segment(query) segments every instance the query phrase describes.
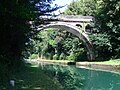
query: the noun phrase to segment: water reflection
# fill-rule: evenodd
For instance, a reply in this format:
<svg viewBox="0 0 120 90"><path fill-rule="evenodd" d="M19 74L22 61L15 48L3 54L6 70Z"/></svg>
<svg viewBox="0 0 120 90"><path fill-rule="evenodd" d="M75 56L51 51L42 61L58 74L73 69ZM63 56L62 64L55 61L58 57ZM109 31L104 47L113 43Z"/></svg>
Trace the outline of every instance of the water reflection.
<svg viewBox="0 0 120 90"><path fill-rule="evenodd" d="M85 75L85 84L83 88L81 89L86 90L119 90L120 84L119 85L120 81L119 78L120 80L120 75L118 74L113 73L109 72L102 71L98 71L87 69L85 69L77 68L78 72L83 74L84 77Z"/></svg>
<svg viewBox="0 0 120 90"><path fill-rule="evenodd" d="M43 70L45 73L46 74L52 77L54 77L54 81L55 83L59 83L62 89L65 90L119 90L120 86L120 75L118 74L108 72L98 71L87 69L81 68L77 68L74 66L69 66L53 65L44 65L44 68L42 65Z"/></svg>
<svg viewBox="0 0 120 90"><path fill-rule="evenodd" d="M47 74L53 77L54 77L54 81L55 83L59 83L61 86L63 90L80 90L80 89L83 85L84 80L83 76L81 76L75 71L76 69L71 66L72 67L68 67L56 65L48 65L44 66L44 69L43 69L46 75Z"/></svg>

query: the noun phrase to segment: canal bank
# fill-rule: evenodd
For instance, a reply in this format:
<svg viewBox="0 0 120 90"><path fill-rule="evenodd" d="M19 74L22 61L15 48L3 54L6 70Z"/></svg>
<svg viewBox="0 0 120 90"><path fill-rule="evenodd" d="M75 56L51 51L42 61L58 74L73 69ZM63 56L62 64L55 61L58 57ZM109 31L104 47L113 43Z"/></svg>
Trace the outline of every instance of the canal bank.
<svg viewBox="0 0 120 90"><path fill-rule="evenodd" d="M95 69L108 70L109 71L120 72L120 61L118 60L103 61L101 62L86 62L88 61L82 62L76 62L64 60L31 60L32 64L34 61L34 63L41 64L52 64L67 65L76 65L76 67L83 67Z"/></svg>

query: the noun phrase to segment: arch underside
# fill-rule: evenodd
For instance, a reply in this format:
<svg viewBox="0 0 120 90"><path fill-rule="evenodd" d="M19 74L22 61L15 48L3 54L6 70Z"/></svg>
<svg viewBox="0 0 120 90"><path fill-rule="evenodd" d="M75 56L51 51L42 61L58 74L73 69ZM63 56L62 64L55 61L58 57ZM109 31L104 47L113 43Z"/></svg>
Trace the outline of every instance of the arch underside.
<svg viewBox="0 0 120 90"><path fill-rule="evenodd" d="M86 34L80 30L77 26L74 26L66 24L51 24L47 25L45 27L39 28L37 29L41 31L42 30L49 28L58 28L62 30L65 30L73 34L78 37L79 37L80 40L82 40L87 49L89 53L88 54L89 60L95 60L95 54L93 46L88 37L87 34Z"/></svg>

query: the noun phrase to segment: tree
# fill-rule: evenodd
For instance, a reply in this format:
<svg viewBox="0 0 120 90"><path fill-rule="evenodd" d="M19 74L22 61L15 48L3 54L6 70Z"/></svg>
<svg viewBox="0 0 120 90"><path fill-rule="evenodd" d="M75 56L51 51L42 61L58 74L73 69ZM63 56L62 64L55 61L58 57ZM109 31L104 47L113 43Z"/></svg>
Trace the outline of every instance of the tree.
<svg viewBox="0 0 120 90"><path fill-rule="evenodd" d="M119 16L120 12L120 2L117 0L108 0L106 1L102 0L101 5L102 3L102 7L100 8L99 13L98 12L96 19L97 17L97 27L100 33L103 34L105 34L109 37L107 38L109 41L109 46L111 46L107 48L109 49L104 52L103 53L107 56L105 57L114 58L120 58L119 55L120 57L120 35L119 37L120 33L120 24L119 26L120 20L119 22L120 18ZM110 52L106 54L105 54L106 52Z"/></svg>
<svg viewBox="0 0 120 90"><path fill-rule="evenodd" d="M30 27L29 21L31 21L35 20L41 15L45 15L49 13L50 14L51 12L56 10L62 7L63 6L55 6L53 7L49 4L51 4L53 0L12 0L11 2L6 0L2 1L0 1L0 26L1 24L0 31L0 42L1 40L0 49L0 58L2 58L1 62L3 62L11 66L16 66L17 62L19 65L19 61L21 61L23 51L26 50L26 46L30 45L29 44L30 38L32 38L34 33Z"/></svg>
<svg viewBox="0 0 120 90"><path fill-rule="evenodd" d="M64 30L56 29L49 29L46 31L42 31L39 33L38 34L35 39L34 37L32 40L33 41L32 44L33 42L32 46L35 48L38 47L36 48L41 47L38 49L35 50L37 51L31 50L33 53L34 55L36 52L39 53L41 55L45 56L46 59L56 59L54 60L60 59L61 61L61 59L65 60L69 59L67 60L87 60L87 57L85 56L86 54L86 49L85 49L83 44L82 43L79 39L80 38L78 38L70 33Z"/></svg>
<svg viewBox="0 0 120 90"><path fill-rule="evenodd" d="M33 1L35 4L35 8L36 8L35 12L38 13L39 16L43 15L50 16L53 14L50 12L53 12L65 6L59 6L56 4L53 6L50 5L54 3L52 2L55 0L33 0Z"/></svg>
<svg viewBox="0 0 120 90"><path fill-rule="evenodd" d="M96 4L95 0L80 0L76 1L74 1L69 5L67 6L69 7L65 10L64 14L73 15L82 15L87 16L85 15L90 15L94 16L96 11Z"/></svg>
<svg viewBox="0 0 120 90"><path fill-rule="evenodd" d="M19 0L13 0L10 2L6 0L2 1L0 1L0 26L1 24L0 31L0 42L1 40L0 49L0 58L1 58L0 62L8 65L8 67L12 67L13 66L14 68L15 64L20 64L20 60L22 51L25 49L25 44L28 40L28 37L27 36L30 32L29 24L27 22L29 19L30 21L33 15L31 7L29 1L27 0L23 1L25 0L17 1Z"/></svg>
<svg viewBox="0 0 120 90"><path fill-rule="evenodd" d="M120 4L118 0L106 0L108 1L102 0L79 0L81 1L76 1L71 3L68 7L65 12L65 14L74 15L90 15L94 16L96 20L95 19L95 24L93 30L94 33L90 35L89 35L91 40L93 43L96 50L97 58L97 59L104 60L112 58L119 58L120 54L120 41L119 36L120 32L119 21L119 15L120 9L119 4Z"/></svg>

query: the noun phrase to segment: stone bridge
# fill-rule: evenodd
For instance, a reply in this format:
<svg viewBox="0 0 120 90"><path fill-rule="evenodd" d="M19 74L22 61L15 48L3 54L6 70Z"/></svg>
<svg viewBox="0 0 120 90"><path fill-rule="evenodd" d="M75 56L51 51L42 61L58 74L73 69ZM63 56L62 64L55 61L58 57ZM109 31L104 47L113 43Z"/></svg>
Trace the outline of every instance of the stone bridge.
<svg viewBox="0 0 120 90"><path fill-rule="evenodd" d="M42 21L44 21L44 24L42 25L37 26L37 31L46 30L44 29L53 28L57 28L61 30L66 30L71 33L77 36L77 38L78 36L80 40L82 40L88 51L88 59L91 60L95 60L95 52L92 44L91 41L90 41L88 36L92 29L91 30L90 24L94 22L94 18L91 16L74 16L69 15L65 16L60 16L53 18L44 17L43 19L43 17L39 19L40 23Z"/></svg>

